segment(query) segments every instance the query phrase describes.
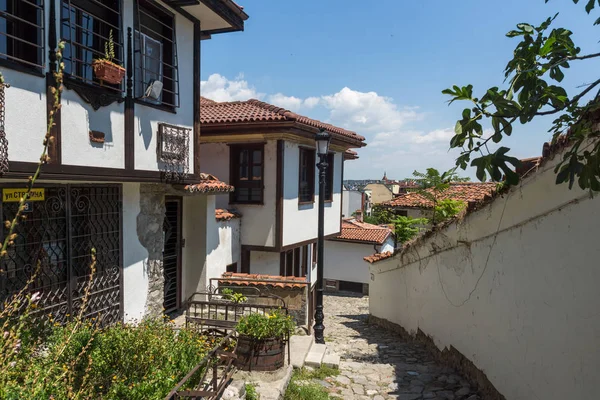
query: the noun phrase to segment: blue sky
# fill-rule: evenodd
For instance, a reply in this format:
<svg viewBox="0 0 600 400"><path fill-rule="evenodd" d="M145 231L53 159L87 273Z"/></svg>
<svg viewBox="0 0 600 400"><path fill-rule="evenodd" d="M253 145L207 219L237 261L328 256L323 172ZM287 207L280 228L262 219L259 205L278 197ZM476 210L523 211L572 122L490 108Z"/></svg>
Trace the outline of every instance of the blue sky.
<svg viewBox="0 0 600 400"><path fill-rule="evenodd" d="M571 0L511 0L496 1L466 0L381 0L368 2L355 0L239 0L251 18L246 23L244 32L214 35L212 39L202 42L202 63L203 95L221 101L258 98L302 114L353 130L367 137L368 147L358 150L360 159L346 164L345 179L380 178L386 170L389 178L398 179L409 177L414 169L421 170L431 166L444 170L453 166L456 152L447 150L452 128L466 104L456 103L449 107L440 91L455 84L472 84L481 92L491 86L502 84L504 68L518 40L506 38L505 33L521 22L539 23L556 12L561 12L553 25L573 29L575 41L585 54L599 52L600 28L592 25L599 12L586 15L583 4L574 5ZM515 127L512 137L501 143L512 149L512 154L519 157L540 156L543 142L551 138L547 132L551 118ZM575 92L577 86L597 80L598 60L575 63L563 82L569 93ZM462 174L474 177L473 170Z"/></svg>

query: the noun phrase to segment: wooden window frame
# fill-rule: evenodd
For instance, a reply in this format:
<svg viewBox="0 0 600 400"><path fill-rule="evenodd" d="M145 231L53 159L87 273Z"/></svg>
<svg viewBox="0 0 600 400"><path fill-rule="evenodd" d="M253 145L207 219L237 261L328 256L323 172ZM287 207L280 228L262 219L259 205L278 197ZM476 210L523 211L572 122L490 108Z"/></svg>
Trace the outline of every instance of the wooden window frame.
<svg viewBox="0 0 600 400"><path fill-rule="evenodd" d="M326 172L325 183L325 190L324 194L325 198L324 201L327 203L333 203L334 187L335 186L334 177L335 153L329 152L327 155L327 162L328 164Z"/></svg>
<svg viewBox="0 0 600 400"><path fill-rule="evenodd" d="M6 8L1 10L0 20L4 20L4 30L0 32L2 40L6 40L6 53L0 53L0 66L39 76L44 76L43 72L45 67L45 55L46 51L45 44L45 0L6 0ZM31 9L35 9L35 13L30 13Z"/></svg>
<svg viewBox="0 0 600 400"><path fill-rule="evenodd" d="M306 277L308 272L309 264L309 255L308 246L310 245L304 245L302 248L302 255L301 272L301 276Z"/></svg>
<svg viewBox="0 0 600 400"><path fill-rule="evenodd" d="M136 14L134 49L134 95L137 102L152 107L161 109L175 113L175 109L180 107L178 64L176 34L176 23L175 14L163 7L153 0L135 0ZM144 97L145 91L150 82L145 82L143 77L147 71L154 72L145 68L145 62L152 57L144 53L145 49L143 42L147 38L161 44L160 65L160 81L164 84L160 100L155 100ZM156 25L161 26L162 32L157 31ZM151 24L155 25L154 29Z"/></svg>
<svg viewBox="0 0 600 400"><path fill-rule="evenodd" d="M230 204L245 204L264 205L264 179L265 167L264 163L265 155L265 143L247 143L249 144L235 145L230 145L230 184L236 189L230 195ZM249 151L250 153L257 150L261 150L261 179L240 180L239 175L240 166L239 159L241 151ZM260 199L254 201L250 200L241 200L237 197L241 188L256 189L260 189ZM258 165L250 161L248 173L250 177L252 174L251 170ZM247 182L258 182L251 184Z"/></svg>
<svg viewBox="0 0 600 400"><path fill-rule="evenodd" d="M316 150L312 148L299 147L299 163L298 186L298 201L299 205L310 204L314 204L315 200L315 184L316 162ZM307 193L310 193L310 196L303 197L303 184L308 185ZM304 174L307 180L305 182L303 176ZM308 169L305 174L304 168ZM306 158L306 163L304 166L303 164Z"/></svg>
<svg viewBox="0 0 600 400"><path fill-rule="evenodd" d="M113 30L113 41L115 48L115 64L125 66L125 59L123 27L123 1L115 0L118 9L114 10L110 5L104 4L102 0L60 0L60 38L66 43L63 52L64 61L66 66L65 77L81 84L91 86L115 95L122 95L124 91L124 81L116 85L101 82L95 77L91 63L96 59L104 57L104 45L108 42L110 31ZM88 29L84 20L89 21L91 16L93 21L97 21L101 24L93 24L92 29ZM92 46L87 46L85 40L89 38L89 34L92 38ZM91 60L84 59L91 54ZM73 22L72 12L75 18Z"/></svg>

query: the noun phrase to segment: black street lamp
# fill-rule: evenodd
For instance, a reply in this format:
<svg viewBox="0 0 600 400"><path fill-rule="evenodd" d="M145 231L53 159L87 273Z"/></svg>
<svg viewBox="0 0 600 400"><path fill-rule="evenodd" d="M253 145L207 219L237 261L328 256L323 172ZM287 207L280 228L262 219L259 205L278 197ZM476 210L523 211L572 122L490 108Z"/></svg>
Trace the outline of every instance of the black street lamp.
<svg viewBox="0 0 600 400"><path fill-rule="evenodd" d="M331 137L323 128L315 137L317 148L317 153L319 157L319 161L317 165L319 172L319 187L318 210L317 273L317 292L315 314L315 323L314 327L315 343L324 344L324 331L325 327L323 323L324 319L323 306L324 279L323 276L324 252L324 210L326 175L328 165L327 160L328 150Z"/></svg>

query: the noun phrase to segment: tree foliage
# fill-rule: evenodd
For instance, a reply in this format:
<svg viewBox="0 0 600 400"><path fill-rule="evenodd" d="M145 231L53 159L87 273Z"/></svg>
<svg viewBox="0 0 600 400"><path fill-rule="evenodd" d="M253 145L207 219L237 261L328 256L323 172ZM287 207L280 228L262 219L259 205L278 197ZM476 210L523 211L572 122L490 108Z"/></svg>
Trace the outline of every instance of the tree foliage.
<svg viewBox="0 0 600 400"><path fill-rule="evenodd" d="M433 207L431 223L434 224L457 214L457 212L449 216L445 216L450 212L452 207L448 207L451 203L447 203L443 208L439 208L438 205L444 192L449 188L451 182L461 182L468 181L468 178L459 177L456 173L454 169L441 173L436 168L428 168L425 173L417 171L413 171L414 179L420 187L416 191L420 195L433 203Z"/></svg>
<svg viewBox="0 0 600 400"><path fill-rule="evenodd" d="M444 200L439 200L434 208L434 220L438 223L445 221L457 215L466 208L466 203L460 200L448 199L442 199Z"/></svg>
<svg viewBox="0 0 600 400"><path fill-rule="evenodd" d="M420 231L423 226L427 225L429 221L425 218L412 218L404 216L399 216L393 221L394 227L394 231L396 238L398 242L403 243L410 240L416 236Z"/></svg>
<svg viewBox="0 0 600 400"><path fill-rule="evenodd" d="M506 136L510 136L516 123L525 124L537 117L548 115L556 116L549 130L553 135L552 141L556 142L560 136L568 131L568 137L571 144L555 171L557 184L568 182L570 189L576 180L581 189L600 190L600 141L595 141L590 148L585 148L587 141L600 135L592 129L592 116L599 108L600 91L593 93L600 86L600 79L584 85L578 93L571 95L560 85L571 63L600 57L600 53L583 55L572 39L572 32L564 28L550 28L558 14L536 26L528 23L521 23L507 33L508 37L520 40L515 49L512 58L505 67L505 88L492 87L476 95L472 85L456 86L442 91L451 97L449 103L459 100L472 103L470 107L465 108L455 127L455 132L449 147L463 149L456 161L456 166L465 169L469 165L476 167L476 176L483 181L489 177L496 182L505 179L508 185L519 183L519 176L513 171L520 163L518 159L509 155L509 148L502 146L493 152L488 149L488 142L499 143ZM583 2L588 15L600 4L600 0L588 0ZM487 134L484 125L493 127L491 134ZM587 94L594 95L591 100L585 98ZM594 23L600 25L600 17ZM577 4L579 0L572 0Z"/></svg>

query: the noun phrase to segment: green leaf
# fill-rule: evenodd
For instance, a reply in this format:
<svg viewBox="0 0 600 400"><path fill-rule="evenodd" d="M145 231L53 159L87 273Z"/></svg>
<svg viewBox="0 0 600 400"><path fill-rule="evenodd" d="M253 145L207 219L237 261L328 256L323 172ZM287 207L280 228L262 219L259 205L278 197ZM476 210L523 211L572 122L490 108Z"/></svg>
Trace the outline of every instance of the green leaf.
<svg viewBox="0 0 600 400"><path fill-rule="evenodd" d="M591 11L595 6L595 1L597 0L589 0L585 8L586 12L589 14Z"/></svg>
<svg viewBox="0 0 600 400"><path fill-rule="evenodd" d="M534 29L532 25L525 23L519 23L521 24L517 24L517 28L518 28L527 33L533 33L534 31Z"/></svg>
<svg viewBox="0 0 600 400"><path fill-rule="evenodd" d="M545 43L543 47L540 50L539 54L543 57L550 53L551 48L552 50L552 45L556 42L556 38L553 36L551 36Z"/></svg>

